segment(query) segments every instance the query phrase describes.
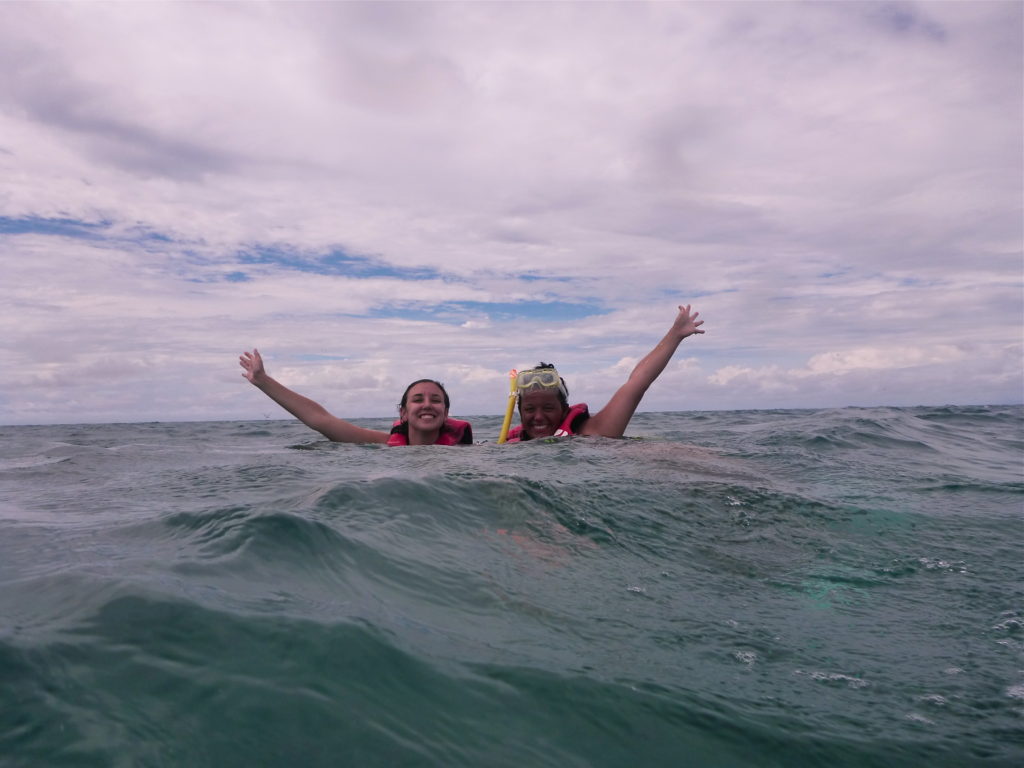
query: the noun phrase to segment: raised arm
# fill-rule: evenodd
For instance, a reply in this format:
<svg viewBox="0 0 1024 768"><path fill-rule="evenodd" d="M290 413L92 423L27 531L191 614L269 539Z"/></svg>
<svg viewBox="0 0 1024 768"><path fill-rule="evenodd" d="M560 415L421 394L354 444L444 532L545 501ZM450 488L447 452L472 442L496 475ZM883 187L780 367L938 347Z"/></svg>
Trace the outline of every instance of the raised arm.
<svg viewBox="0 0 1024 768"><path fill-rule="evenodd" d="M309 427L319 432L332 441L363 443L384 443L388 441L389 433L362 428L334 416L319 404L289 389L268 375L258 350L255 349L251 352L245 351L239 358L244 377L282 407Z"/></svg>
<svg viewBox="0 0 1024 768"><path fill-rule="evenodd" d="M586 421L578 433L585 435L601 435L609 437L621 437L632 416L648 388L663 371L682 340L691 335L705 333L698 328L705 322L697 319L699 312L691 312L690 305L680 306L678 315L669 330L653 349L637 364L627 380L616 392L605 407Z"/></svg>

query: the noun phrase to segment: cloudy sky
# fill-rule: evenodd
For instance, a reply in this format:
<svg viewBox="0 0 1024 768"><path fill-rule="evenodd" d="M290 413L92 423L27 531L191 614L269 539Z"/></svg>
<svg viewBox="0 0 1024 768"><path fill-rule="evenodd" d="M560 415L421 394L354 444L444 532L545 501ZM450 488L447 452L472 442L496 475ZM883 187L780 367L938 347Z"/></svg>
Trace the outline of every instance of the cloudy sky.
<svg viewBox="0 0 1024 768"><path fill-rule="evenodd" d="M599 408L668 327L680 303L700 309L707 334L686 339L640 410L672 410L1022 402L1023 4L973 1L908 3L642 2L581 3L0 3L0 424L281 418L287 415L239 376L238 353L256 345L272 375L344 417L389 415L408 380L432 376L448 383L455 416L501 413L509 369L551 360L564 372L574 397Z"/></svg>

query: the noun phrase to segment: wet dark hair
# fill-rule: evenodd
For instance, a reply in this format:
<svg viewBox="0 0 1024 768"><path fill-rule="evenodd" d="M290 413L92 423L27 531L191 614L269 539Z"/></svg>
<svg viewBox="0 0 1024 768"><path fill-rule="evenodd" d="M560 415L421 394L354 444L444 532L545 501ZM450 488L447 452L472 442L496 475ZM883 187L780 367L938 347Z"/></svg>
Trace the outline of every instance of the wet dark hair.
<svg viewBox="0 0 1024 768"><path fill-rule="evenodd" d="M569 390L567 383L563 377L559 374L561 382L565 389L566 394L563 394L561 390L556 391L560 401L563 408L568 408L568 402L567 395ZM545 362L539 362L537 366L531 370L544 369L552 369L557 371L556 365Z"/></svg>
<svg viewBox="0 0 1024 768"><path fill-rule="evenodd" d="M408 396L411 389L418 384L423 383L431 383L437 386L441 391L443 395L444 403L446 410L450 409L450 398L442 383L432 379L425 378L414 381L408 385L402 396L399 406L399 409L405 408L407 404Z"/></svg>

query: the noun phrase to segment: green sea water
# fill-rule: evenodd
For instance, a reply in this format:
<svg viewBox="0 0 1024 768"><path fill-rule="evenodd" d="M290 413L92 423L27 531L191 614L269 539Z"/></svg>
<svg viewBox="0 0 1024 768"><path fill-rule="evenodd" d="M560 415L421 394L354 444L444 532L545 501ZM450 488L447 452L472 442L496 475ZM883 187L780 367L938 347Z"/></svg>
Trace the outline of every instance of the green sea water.
<svg viewBox="0 0 1024 768"><path fill-rule="evenodd" d="M476 446L404 448L332 444L288 421L0 427L0 766L1014 766L1024 764L1024 408L994 406L637 414L624 440L582 438L495 446L500 417L473 418Z"/></svg>

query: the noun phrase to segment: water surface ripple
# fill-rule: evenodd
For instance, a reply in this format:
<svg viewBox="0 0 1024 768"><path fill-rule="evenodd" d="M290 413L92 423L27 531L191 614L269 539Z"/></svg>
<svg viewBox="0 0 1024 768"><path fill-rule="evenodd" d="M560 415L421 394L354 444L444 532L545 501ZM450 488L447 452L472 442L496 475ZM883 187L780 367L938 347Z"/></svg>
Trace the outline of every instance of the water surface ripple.
<svg viewBox="0 0 1024 768"><path fill-rule="evenodd" d="M505 446L391 449L326 443L293 422L0 427L0 766L326 765L393 766L1006 766L1024 764L1024 613L1021 546L1024 517L1024 409L995 406L637 414L626 440L576 439ZM497 417L474 418L476 435L497 434Z"/></svg>

